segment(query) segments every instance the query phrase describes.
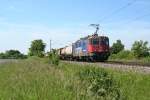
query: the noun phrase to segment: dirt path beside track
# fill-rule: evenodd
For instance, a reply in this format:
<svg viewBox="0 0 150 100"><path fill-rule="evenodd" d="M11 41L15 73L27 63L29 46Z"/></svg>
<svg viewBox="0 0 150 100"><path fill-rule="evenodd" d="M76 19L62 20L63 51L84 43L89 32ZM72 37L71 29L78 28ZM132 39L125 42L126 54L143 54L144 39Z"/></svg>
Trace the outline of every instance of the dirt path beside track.
<svg viewBox="0 0 150 100"><path fill-rule="evenodd" d="M1 64L9 62L16 62L18 60L14 59L0 59L0 64Z"/></svg>

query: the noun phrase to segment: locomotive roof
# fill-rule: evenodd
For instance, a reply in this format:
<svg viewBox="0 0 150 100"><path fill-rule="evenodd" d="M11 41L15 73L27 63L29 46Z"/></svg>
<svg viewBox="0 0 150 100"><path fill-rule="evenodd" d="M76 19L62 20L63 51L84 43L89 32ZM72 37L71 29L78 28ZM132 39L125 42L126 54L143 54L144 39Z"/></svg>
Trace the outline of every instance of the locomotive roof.
<svg viewBox="0 0 150 100"><path fill-rule="evenodd" d="M100 38L98 37L103 38L109 38L106 36L98 36L98 34L92 34L94 35L89 35L85 37L81 38L75 42L79 42L79 41L88 39L95 38Z"/></svg>
<svg viewBox="0 0 150 100"><path fill-rule="evenodd" d="M98 34L92 34L94 35L89 35L85 37L79 39L82 40L92 38L102 37L107 38L109 37L105 36L98 36Z"/></svg>

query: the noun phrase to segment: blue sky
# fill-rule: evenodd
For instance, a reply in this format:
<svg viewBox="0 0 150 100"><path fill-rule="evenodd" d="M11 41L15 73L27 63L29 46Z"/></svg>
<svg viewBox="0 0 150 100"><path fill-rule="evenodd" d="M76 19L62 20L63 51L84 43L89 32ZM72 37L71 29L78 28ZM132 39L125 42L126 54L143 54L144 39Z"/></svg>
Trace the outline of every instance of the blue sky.
<svg viewBox="0 0 150 100"><path fill-rule="evenodd" d="M150 0L0 0L0 52L4 52L6 50L13 49L17 49L24 53L27 53L30 46L30 42L35 39L43 39L44 42L47 43L47 51L49 44L49 39L52 39L52 48L58 48L70 44L75 41L81 37L85 36L91 33L96 30L88 25L94 23L99 23L101 27L99 34L103 35L107 35L110 39L110 45L118 39L122 40L126 47L126 49L130 49L132 44L135 40L139 40L150 41ZM111 13L124 6L131 2L135 2L129 6L113 14Z"/></svg>

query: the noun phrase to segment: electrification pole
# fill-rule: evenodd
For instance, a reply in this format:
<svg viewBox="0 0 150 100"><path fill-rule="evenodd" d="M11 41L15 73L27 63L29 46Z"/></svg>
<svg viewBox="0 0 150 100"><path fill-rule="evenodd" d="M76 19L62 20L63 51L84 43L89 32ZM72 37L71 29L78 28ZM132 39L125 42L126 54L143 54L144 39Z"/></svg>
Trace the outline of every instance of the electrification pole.
<svg viewBox="0 0 150 100"><path fill-rule="evenodd" d="M50 40L50 53L51 51L51 38Z"/></svg>

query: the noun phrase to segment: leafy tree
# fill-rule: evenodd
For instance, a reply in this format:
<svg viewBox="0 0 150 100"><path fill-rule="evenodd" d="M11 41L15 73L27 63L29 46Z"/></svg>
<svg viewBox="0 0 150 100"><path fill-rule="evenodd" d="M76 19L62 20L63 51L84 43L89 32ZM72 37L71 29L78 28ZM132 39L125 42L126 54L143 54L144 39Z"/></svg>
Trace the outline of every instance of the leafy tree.
<svg viewBox="0 0 150 100"><path fill-rule="evenodd" d="M9 50L7 51L6 51L5 55L9 57L15 57L20 55L21 54L20 51L16 50Z"/></svg>
<svg viewBox="0 0 150 100"><path fill-rule="evenodd" d="M149 54L150 48L146 45L148 45L148 42L146 41L139 40L141 41L135 41L133 45L132 46L131 51L133 52L134 56L138 58L143 57L149 56Z"/></svg>
<svg viewBox="0 0 150 100"><path fill-rule="evenodd" d="M29 54L30 56L34 56L43 57L44 55L45 47L46 47L45 43L42 43L44 42L40 39L38 40L36 40L32 41L31 46L29 49Z"/></svg>
<svg viewBox="0 0 150 100"><path fill-rule="evenodd" d="M122 40L117 40L115 44L114 42L111 48L111 54L116 54L123 50L124 50L124 46L121 41Z"/></svg>
<svg viewBox="0 0 150 100"><path fill-rule="evenodd" d="M5 53L0 53L0 59L5 59L6 57Z"/></svg>
<svg viewBox="0 0 150 100"><path fill-rule="evenodd" d="M16 59L22 59L27 57L19 51L17 50L9 50L4 53L0 53L0 58L3 59L13 59L11 58Z"/></svg>

